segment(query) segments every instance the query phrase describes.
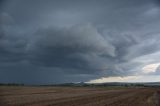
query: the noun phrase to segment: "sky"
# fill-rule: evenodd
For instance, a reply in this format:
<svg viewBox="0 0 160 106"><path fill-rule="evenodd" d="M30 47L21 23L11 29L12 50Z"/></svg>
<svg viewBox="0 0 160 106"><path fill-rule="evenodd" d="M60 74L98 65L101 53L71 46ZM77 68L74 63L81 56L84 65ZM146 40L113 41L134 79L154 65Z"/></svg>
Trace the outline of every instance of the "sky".
<svg viewBox="0 0 160 106"><path fill-rule="evenodd" d="M155 82L160 81L160 4L160 0L1 0L0 3L0 83L13 83L36 84L50 84L57 83L80 82L98 83L109 82Z"/></svg>

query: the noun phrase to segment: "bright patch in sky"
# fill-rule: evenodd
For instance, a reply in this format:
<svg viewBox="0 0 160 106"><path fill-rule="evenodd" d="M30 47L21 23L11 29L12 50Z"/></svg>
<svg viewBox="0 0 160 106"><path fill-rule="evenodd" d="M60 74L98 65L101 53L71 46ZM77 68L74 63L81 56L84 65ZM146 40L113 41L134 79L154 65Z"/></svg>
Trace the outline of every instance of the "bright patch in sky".
<svg viewBox="0 0 160 106"><path fill-rule="evenodd" d="M143 72L147 74L147 73L151 73L156 72L157 68L159 67L160 63L154 63L156 64L151 64L147 65L142 68Z"/></svg>
<svg viewBox="0 0 160 106"><path fill-rule="evenodd" d="M92 80L88 82L91 83L98 83L111 82L125 82L129 80L136 79L140 78L140 76L128 76L126 77L104 77L100 79Z"/></svg>
<svg viewBox="0 0 160 106"><path fill-rule="evenodd" d="M159 82L160 80L160 75L147 75L145 76L134 76L120 77L104 77L99 79L91 80L88 82L86 83L98 83L113 82Z"/></svg>

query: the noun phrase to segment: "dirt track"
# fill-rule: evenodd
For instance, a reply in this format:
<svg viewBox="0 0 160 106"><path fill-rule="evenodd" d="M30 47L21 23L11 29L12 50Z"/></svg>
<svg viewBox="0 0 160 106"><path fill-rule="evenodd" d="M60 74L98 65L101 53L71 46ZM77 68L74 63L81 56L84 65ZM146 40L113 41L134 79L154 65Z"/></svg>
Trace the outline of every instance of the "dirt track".
<svg viewBox="0 0 160 106"><path fill-rule="evenodd" d="M160 106L159 104L160 98L160 90L157 88L137 88L119 89L111 90L104 88L85 88L79 87L74 88L64 87L0 87L0 106L2 105L3 106L7 105L12 106Z"/></svg>

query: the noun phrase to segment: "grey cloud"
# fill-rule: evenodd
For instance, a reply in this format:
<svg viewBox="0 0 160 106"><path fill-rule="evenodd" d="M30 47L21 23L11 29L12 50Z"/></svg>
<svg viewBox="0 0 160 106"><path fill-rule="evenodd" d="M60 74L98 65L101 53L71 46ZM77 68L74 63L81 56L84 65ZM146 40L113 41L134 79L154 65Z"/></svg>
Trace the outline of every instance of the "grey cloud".
<svg viewBox="0 0 160 106"><path fill-rule="evenodd" d="M6 25L14 23L13 22L13 21L12 17L8 14L4 12L0 14L0 24L2 25Z"/></svg>
<svg viewBox="0 0 160 106"><path fill-rule="evenodd" d="M54 66L64 67L68 67L72 68L72 67L85 69L84 71L86 71L86 69L90 70L90 69L95 70L94 68L98 68L102 65L104 61L105 60L100 56L103 55L114 57L115 55L115 49L113 45L111 44L101 36L93 26L89 25L77 25L70 28L64 29L58 29L52 28L42 29L37 32L34 38L35 39L32 39L30 44L27 48L30 53L31 51L31 61L36 61L41 63L45 65ZM103 62L99 62L102 61L103 61Z"/></svg>
<svg viewBox="0 0 160 106"><path fill-rule="evenodd" d="M126 0L118 1L120 0L94 0L80 1L70 0L66 1L62 0L48 1L50 0L42 1L24 1L22 0L12 1L7 0L2 3L1 1L0 14L0 82L19 82L32 83L32 81L35 83L49 83L79 81L85 81L102 77L115 76L126 76L130 75L143 74L141 68L146 65L159 62L159 55L160 43L159 41L160 35L159 27L160 23L159 16L160 18L158 0L136 0L132 1ZM31 79L26 78L31 76Z"/></svg>

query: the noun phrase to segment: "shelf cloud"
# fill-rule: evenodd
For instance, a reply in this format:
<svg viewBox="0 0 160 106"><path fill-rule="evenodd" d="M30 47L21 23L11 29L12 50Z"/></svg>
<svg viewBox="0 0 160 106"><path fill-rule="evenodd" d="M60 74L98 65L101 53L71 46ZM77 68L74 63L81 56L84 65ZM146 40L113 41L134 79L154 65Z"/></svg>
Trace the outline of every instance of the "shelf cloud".
<svg viewBox="0 0 160 106"><path fill-rule="evenodd" d="M160 33L159 29L160 25L160 9L159 0L136 0L132 1L126 0L83 0L79 1L71 0L53 0L55 1L47 0L46 1L40 0L31 1L17 0L13 1L7 0L2 0L0 3L0 83L14 83L41 84L56 83L90 81L96 81L101 82L103 78L107 83L107 79L120 78L124 78L126 82L127 78L133 79L139 76L159 75L160 51ZM129 76L135 76L133 78Z"/></svg>

